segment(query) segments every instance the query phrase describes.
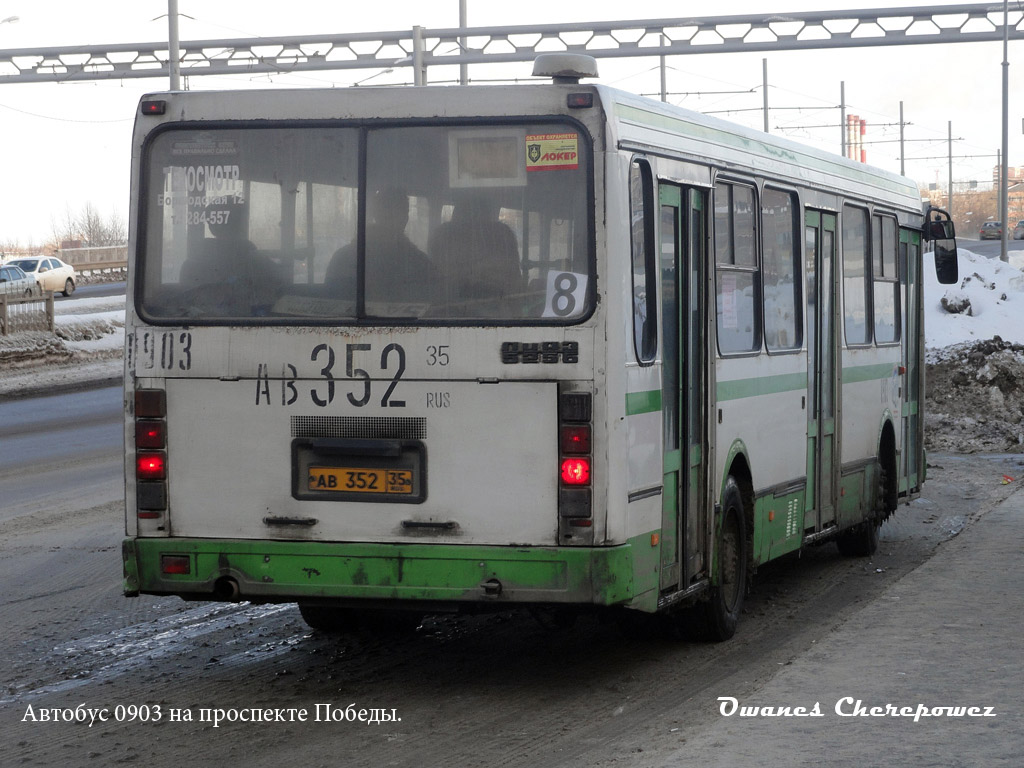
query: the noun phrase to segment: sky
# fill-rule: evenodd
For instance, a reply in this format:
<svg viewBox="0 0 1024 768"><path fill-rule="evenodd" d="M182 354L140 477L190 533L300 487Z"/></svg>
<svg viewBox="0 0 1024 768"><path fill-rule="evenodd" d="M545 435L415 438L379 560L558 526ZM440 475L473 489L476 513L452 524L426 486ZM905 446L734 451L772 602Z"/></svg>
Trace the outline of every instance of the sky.
<svg viewBox="0 0 1024 768"><path fill-rule="evenodd" d="M954 181L990 183L1001 142L1001 42L849 49L677 56L668 59L668 89L671 102L761 129L762 60L767 58L771 132L839 153L840 134L839 121L840 83L844 83L847 112L867 120L867 152L868 162L899 173L899 104L904 103L907 175L921 183L946 183L948 122L952 121ZM89 204L104 218L116 214L127 219L130 181L131 130L140 95L168 87L165 76L130 80L24 84L0 83L0 246L31 247L49 241L57 225ZM401 30L458 27L458 0L380 0L374 4L293 0L284 5L266 0L178 0L181 41ZM0 50L161 41L168 35L166 0L104 0L101 6L69 0L0 0L0 20L18 16L17 22L0 23ZM848 10L862 5L851 0L720 0L715 4L643 0L624 6L612 3L466 0L470 27L751 14L764 15L830 9ZM329 71L288 75L190 76L183 85L190 89L346 87L372 76L371 83L398 83L412 79L408 68L387 73L370 69ZM660 83L657 58L600 59L598 82L634 92L656 95ZM1024 166L1024 40L1010 42L1010 166ZM531 64L472 66L470 79L530 78ZM454 78L451 68L430 68L432 81ZM914 6L914 1L876 1L873 8ZM1024 1L1011 2L1011 23L1020 17Z"/></svg>

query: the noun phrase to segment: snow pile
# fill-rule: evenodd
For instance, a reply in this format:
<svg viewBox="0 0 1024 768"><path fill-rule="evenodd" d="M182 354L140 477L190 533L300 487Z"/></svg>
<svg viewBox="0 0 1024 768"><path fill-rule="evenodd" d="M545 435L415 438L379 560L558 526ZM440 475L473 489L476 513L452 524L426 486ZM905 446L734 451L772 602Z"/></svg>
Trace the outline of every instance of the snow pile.
<svg viewBox="0 0 1024 768"><path fill-rule="evenodd" d="M57 325L55 331L57 336L67 341L80 341L97 340L107 335L116 333L119 328L124 329L124 312L116 314L112 313L107 315L97 316L74 316L70 318L61 320Z"/></svg>
<svg viewBox="0 0 1024 768"><path fill-rule="evenodd" d="M955 285L942 285L937 282L931 254L926 254L924 261L925 285L925 320L926 348L939 349L962 342L991 339L997 336L1013 342L1024 343L1024 325L1021 321L1021 315L1024 310L1024 274L1015 266L1001 262L998 258L988 258L960 248L959 253L960 282ZM1014 251L1012 257L1024 256L1024 252Z"/></svg>
<svg viewBox="0 0 1024 768"><path fill-rule="evenodd" d="M1024 307L1024 274L1014 266L960 248L959 253L960 282L956 285L944 286L937 282L931 258L925 258L925 330L927 354L925 421L926 446L933 450L965 452L987 451L1004 452L1024 452L1024 323L1020 320Z"/></svg>
<svg viewBox="0 0 1024 768"><path fill-rule="evenodd" d="M925 416L926 446L934 450L961 452L1024 452L1024 345L1005 341L996 335L994 339L957 344L929 354Z"/></svg>
<svg viewBox="0 0 1024 768"><path fill-rule="evenodd" d="M45 331L30 330L7 335L0 335L0 373L6 373L16 368L43 363L69 360L72 353L62 339Z"/></svg>
<svg viewBox="0 0 1024 768"><path fill-rule="evenodd" d="M80 299L55 303L55 334L40 330L28 330L0 337L0 374L43 364L57 364L65 366L95 360L111 359L121 355L124 342L124 297Z"/></svg>

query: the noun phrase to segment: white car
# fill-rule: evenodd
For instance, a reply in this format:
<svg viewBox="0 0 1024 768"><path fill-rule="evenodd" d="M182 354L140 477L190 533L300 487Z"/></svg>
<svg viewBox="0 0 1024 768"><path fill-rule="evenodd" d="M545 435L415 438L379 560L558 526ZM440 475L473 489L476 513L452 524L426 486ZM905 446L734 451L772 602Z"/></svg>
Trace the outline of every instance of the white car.
<svg viewBox="0 0 1024 768"><path fill-rule="evenodd" d="M75 290L77 277L74 267L55 257L38 256L30 258L23 258L10 261L9 264L16 265L35 280L41 291L61 292L65 296L70 296Z"/></svg>
<svg viewBox="0 0 1024 768"><path fill-rule="evenodd" d="M38 290L34 279L30 277L21 269L12 263L0 266L0 293L17 296L32 296Z"/></svg>

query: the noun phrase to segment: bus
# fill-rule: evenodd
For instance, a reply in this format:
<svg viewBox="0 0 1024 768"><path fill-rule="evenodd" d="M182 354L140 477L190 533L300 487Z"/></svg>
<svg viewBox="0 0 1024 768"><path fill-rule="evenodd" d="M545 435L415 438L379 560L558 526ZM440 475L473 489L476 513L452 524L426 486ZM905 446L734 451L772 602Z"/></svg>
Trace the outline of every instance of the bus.
<svg viewBox="0 0 1024 768"><path fill-rule="evenodd" d="M125 367L126 537L123 543L124 594L175 595L190 600L296 603L309 626L330 630L373 618L534 607L662 613L720 640L733 635L750 579L758 565L833 539L845 555L870 555L877 545L879 525L924 482L922 244L933 240L941 279L956 281L955 243L948 215L924 211L917 186L908 179L790 141L581 79L597 75L593 58L548 53L535 62L537 84L157 93L142 98L134 130Z"/></svg>

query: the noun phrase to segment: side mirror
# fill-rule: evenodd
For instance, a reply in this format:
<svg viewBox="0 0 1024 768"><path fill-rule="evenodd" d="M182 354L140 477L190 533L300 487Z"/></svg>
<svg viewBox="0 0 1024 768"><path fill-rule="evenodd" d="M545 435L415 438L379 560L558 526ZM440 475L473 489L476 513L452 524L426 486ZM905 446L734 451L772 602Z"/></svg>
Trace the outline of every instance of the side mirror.
<svg viewBox="0 0 1024 768"><path fill-rule="evenodd" d="M955 228L953 223L950 219L940 220L937 219L926 222L926 229L925 240L946 240L955 239Z"/></svg>
<svg viewBox="0 0 1024 768"><path fill-rule="evenodd" d="M937 280L941 284L952 284L958 282L958 260L955 240L937 240L934 244L934 257Z"/></svg>
<svg viewBox="0 0 1024 768"><path fill-rule="evenodd" d="M925 210L925 220L923 228L923 236L925 240L933 243L935 266L937 279L940 284L952 284L958 282L958 259L954 225L946 211L930 206Z"/></svg>

